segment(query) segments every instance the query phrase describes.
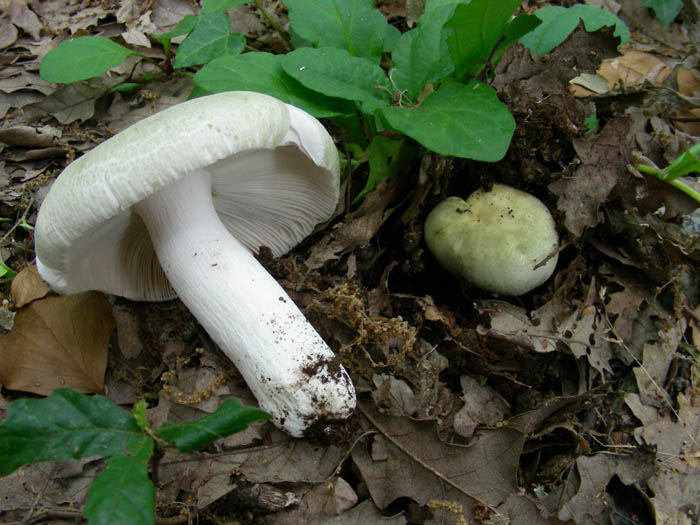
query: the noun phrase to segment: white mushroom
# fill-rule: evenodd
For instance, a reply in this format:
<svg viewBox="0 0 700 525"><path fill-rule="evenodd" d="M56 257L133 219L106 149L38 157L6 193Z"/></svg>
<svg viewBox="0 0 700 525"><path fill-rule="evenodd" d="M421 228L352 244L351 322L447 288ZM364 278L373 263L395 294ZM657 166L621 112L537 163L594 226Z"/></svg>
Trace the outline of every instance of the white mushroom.
<svg viewBox="0 0 700 525"><path fill-rule="evenodd" d="M534 196L506 185L495 184L490 191L480 189L471 194L466 201L458 197L449 197L436 206L427 217L425 224L425 237L427 245L440 264L451 273L480 288L499 294L517 296L528 292L545 282L552 274L556 266L558 255L558 236L554 220L546 206Z"/></svg>
<svg viewBox="0 0 700 525"><path fill-rule="evenodd" d="M276 257L288 251L333 213L338 199L339 168L337 151L324 127L310 115L269 96L248 92L228 92L192 100L169 108L129 127L70 164L54 183L40 210L36 226L37 265L43 278L59 293L99 290L136 300L166 300L178 296L243 375L263 410L271 414L275 423L293 436L301 436L311 425L349 418L356 404L354 386L330 349L277 282L265 270L251 253L266 245Z"/></svg>

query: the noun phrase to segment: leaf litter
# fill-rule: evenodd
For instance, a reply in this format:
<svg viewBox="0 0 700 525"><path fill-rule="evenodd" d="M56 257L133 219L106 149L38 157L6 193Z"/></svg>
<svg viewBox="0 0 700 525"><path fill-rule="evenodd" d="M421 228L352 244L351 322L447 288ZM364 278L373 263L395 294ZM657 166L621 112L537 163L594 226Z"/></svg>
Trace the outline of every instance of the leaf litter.
<svg viewBox="0 0 700 525"><path fill-rule="evenodd" d="M382 182L354 211L339 209L337 218L289 256L276 260L261 258L352 372L361 400L357 414L334 443L290 439L267 424L255 425L193 456L167 451L160 461L157 497L160 515L171 520L235 520L253 523L608 523L613 517L644 523L691 523L697 519L700 484L700 325L698 281L698 234L684 229L695 207L685 196L631 168L641 157L662 167L697 139L697 126L687 121L699 111L686 103L698 94L698 64L685 59L694 29L678 23L667 30L634 1L622 1L617 14L643 38L618 52L607 29L590 34L580 29L550 55L535 58L515 46L502 58L493 84L519 123L506 159L489 165L428 155L405 176ZM232 396L254 403L242 380L180 303L138 304L97 294L64 298L48 295L30 268L33 255L29 228L49 182L67 162L136 120L186 98L190 80L150 84L134 93L107 93L125 69L98 81L58 89L37 77L40 60L65 35L103 30L145 46L144 34L171 30L181 17L196 11L183 0L115 3L11 1L7 17L0 18L0 49L6 66L0 72L0 134L3 176L0 187L4 221L3 260L19 273L11 288L3 289L4 308L15 316L14 327L0 338L0 416L21 390L45 395L58 385L104 393L123 405L146 398L152 423L185 421L210 413ZM422 244L422 220L445 194L466 194L488 180L510 183L538 194L555 213L562 240L559 268L550 282L522 299L504 300L461 286L437 266ZM0 490L0 519L76 519L90 481L104 463L87 460L25 466L4 480ZM236 7L235 28L260 45L282 51L285 45L250 8ZM382 1L382 11L400 20L406 6ZM286 14L279 2L264 2L284 27ZM596 115L600 129L587 129L585 118ZM572 83L596 87L596 91L572 90Z"/></svg>

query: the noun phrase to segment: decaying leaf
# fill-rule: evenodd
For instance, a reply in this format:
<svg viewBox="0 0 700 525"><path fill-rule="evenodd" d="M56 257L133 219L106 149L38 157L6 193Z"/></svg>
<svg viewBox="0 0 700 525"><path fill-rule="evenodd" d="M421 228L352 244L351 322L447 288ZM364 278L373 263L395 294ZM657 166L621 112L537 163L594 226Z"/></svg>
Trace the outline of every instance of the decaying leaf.
<svg viewBox="0 0 700 525"><path fill-rule="evenodd" d="M16 275L12 282L11 289L11 293L16 307L20 308L33 301L44 297L50 292L50 288L43 280L39 274L36 265L26 267Z"/></svg>
<svg viewBox="0 0 700 525"><path fill-rule="evenodd" d="M557 208L565 214L564 225L576 237L580 236L586 228L597 226L603 218L600 208L618 182L620 175L625 173L626 165L630 162L628 157L633 145L634 136L631 118L621 117L610 121L605 125L600 134L592 138L574 139L573 144L582 163L571 177L562 178L549 185L550 191L558 196Z"/></svg>
<svg viewBox="0 0 700 525"><path fill-rule="evenodd" d="M323 266L326 262L337 259L341 254L356 248L366 246L390 214L392 210L389 206L399 187L397 176L387 181L383 182L378 185L376 190L369 194L358 209L347 215L343 222L337 225L315 245L305 263L308 268L317 269Z"/></svg>
<svg viewBox="0 0 700 525"><path fill-rule="evenodd" d="M110 306L103 294L96 292L87 292L79 294L46 298L34 301L17 312L13 329L0 339L0 379L5 388L47 395L54 389L60 387L69 387L85 393L101 392L104 384L108 345L114 326Z"/></svg>
<svg viewBox="0 0 700 525"><path fill-rule="evenodd" d="M465 375L460 378L463 393L464 405L455 416L453 425L458 434L468 438L472 436L478 425L482 424L490 426L494 426L503 420L507 413L508 409L507 405L496 391L487 386L482 385L471 377Z"/></svg>
<svg viewBox="0 0 700 525"><path fill-rule="evenodd" d="M590 285L585 286L586 298L577 305L571 304L570 298L566 296L564 287L559 288L552 299L538 309L528 313L525 309L502 301L490 300L482 301L481 306L490 317L490 328L480 327L482 333L496 337L501 337L535 351L545 353L552 352L563 346L569 349L576 358L586 358L592 367L600 372L611 371L609 361L616 354L608 334L609 328L601 312L596 305L596 300L599 290L594 280ZM573 272L577 266L573 263L568 271Z"/></svg>
<svg viewBox="0 0 700 525"><path fill-rule="evenodd" d="M576 523L585 523L598 524L609 523L606 517L614 512L615 504L612 495L606 492L606 488L613 476L617 476L624 485L632 486L647 479L653 471L654 467L645 457L636 455L625 456L619 455L598 454L593 456L580 456L576 462L576 472L572 472L568 482L578 485L575 495L567 501L563 501L559 510L558 518L566 522L571 519Z"/></svg>
<svg viewBox="0 0 700 525"><path fill-rule="evenodd" d="M469 447L448 445L436 439L435 422L420 422L407 419L383 416L367 404L363 404L363 413L371 418L372 426L378 426L382 433L391 437L391 442L383 435L374 437L370 448L357 446L353 451L353 458L361 472L374 502L382 509L398 498L409 497L423 506L432 499L441 500L448 499L458 502L469 510L477 500L496 507L510 495L517 492L515 481L519 456L524 438L519 432L505 428L485 431L473 440ZM394 442L399 444L403 450L396 447Z"/></svg>

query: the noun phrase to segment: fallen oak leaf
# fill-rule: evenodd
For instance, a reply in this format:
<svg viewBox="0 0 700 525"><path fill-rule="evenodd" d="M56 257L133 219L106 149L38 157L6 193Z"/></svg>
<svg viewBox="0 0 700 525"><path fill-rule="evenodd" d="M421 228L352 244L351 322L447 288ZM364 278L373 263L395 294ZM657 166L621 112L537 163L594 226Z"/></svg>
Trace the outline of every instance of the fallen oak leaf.
<svg viewBox="0 0 700 525"><path fill-rule="evenodd" d="M11 294L14 300L15 307L20 308L30 303L35 300L46 296L50 291L49 287L40 276L36 265L32 265L21 270L14 278L11 285Z"/></svg>
<svg viewBox="0 0 700 525"><path fill-rule="evenodd" d="M17 312L13 329L0 338L0 380L6 388L48 396L57 387L69 387L84 393L94 393L103 391L109 340L115 325L110 306L103 294L96 292L87 292L79 294L57 297L53 296L34 301Z"/></svg>

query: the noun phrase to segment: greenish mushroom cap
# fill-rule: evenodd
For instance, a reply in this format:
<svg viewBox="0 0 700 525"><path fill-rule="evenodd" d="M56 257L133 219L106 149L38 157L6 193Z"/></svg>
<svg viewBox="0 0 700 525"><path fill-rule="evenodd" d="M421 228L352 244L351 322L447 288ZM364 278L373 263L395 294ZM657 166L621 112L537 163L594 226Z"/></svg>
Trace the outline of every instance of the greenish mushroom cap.
<svg viewBox="0 0 700 525"><path fill-rule="evenodd" d="M451 273L482 289L503 295L516 296L527 293L543 283L552 275L557 262L558 236L553 218L546 206L532 195L505 185L496 184L491 191L477 190L466 200L456 197L448 197L432 210L425 223L425 237L427 245L440 264Z"/></svg>

